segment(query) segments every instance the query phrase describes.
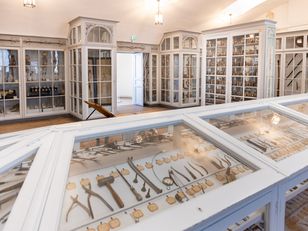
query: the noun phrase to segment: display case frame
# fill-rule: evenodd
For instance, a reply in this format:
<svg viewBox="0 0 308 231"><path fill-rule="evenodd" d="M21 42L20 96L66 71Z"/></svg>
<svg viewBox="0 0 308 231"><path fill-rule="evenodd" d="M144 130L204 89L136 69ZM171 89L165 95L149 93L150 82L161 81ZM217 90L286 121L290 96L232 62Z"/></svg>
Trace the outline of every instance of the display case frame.
<svg viewBox="0 0 308 231"><path fill-rule="evenodd" d="M182 115L159 118L153 116L147 116L147 119L123 124L114 123L117 119L110 120L107 126L103 126L104 130L99 126L88 130L79 129L65 133L61 139L67 144L59 153L62 157L54 167L56 171L50 190L49 197L46 202L46 206L41 221L40 229L44 230L47 226L49 230L57 230L59 227L59 222L64 195L65 186L67 182L63 175L67 176L69 170L71 155L75 139L79 140L86 138L95 137L99 135L117 134L119 132L123 132L138 128L148 128L154 125L160 126L174 123L183 122L206 137L215 144L223 145L228 150L230 150L247 163L254 163L253 166L257 167L259 170L239 180L218 189L210 192L178 207L171 208L136 225L127 228L127 230L133 229L142 230L149 225L154 228L154 224L162 224L162 227L172 227L176 229L184 229L208 219L207 223L202 223L201 227L205 227L215 214L221 213L228 206L228 212L224 211L224 214L228 213L229 215L239 210L241 201L248 197L252 203L258 198L263 197L264 205L270 203L271 224L268 226L273 227L275 219L274 206L274 201L275 189L270 187L280 180L282 176L254 158L250 156L245 155L244 152L229 143L224 143L224 141L212 133L200 128L199 124L188 118ZM187 214L187 209L192 211L187 220L178 222L180 224L174 224L174 221L165 218L172 217L174 213L181 217ZM237 192L234 198L225 198L226 193L234 190ZM238 212L233 218L233 224L242 216L242 212ZM243 184L252 186L244 190L235 190ZM226 228L231 223L223 223ZM267 176L269 175L273 176L265 178L260 176ZM216 204L211 203L214 199ZM266 179L261 182L261 178ZM216 199L221 197L221 201ZM259 182L254 184L251 182ZM201 208L202 212L197 208ZM259 193L255 194L256 190ZM231 222L232 219L227 221Z"/></svg>

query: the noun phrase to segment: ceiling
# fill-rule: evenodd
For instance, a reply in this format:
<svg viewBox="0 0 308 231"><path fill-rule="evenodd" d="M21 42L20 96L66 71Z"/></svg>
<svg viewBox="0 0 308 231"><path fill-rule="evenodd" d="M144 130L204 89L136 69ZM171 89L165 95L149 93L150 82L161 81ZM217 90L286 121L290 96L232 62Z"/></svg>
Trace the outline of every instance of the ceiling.
<svg viewBox="0 0 308 231"><path fill-rule="evenodd" d="M153 22L154 15L156 11L156 4L155 0L36 0L38 6L32 9L23 7L22 0L0 0L0 33L31 35L58 37L66 37L68 33L68 22L78 16L82 16L113 20L119 21L118 28L118 40L129 41L131 35L137 35L137 42L152 43L158 43L163 33L169 31L180 29L200 31L214 27L223 25L223 23L217 23L216 20L221 12L235 0L161 0L162 4L161 8L165 23L163 26L155 26ZM267 1L238 18L232 19L232 23L251 21L260 17L279 5L289 0L267 0Z"/></svg>

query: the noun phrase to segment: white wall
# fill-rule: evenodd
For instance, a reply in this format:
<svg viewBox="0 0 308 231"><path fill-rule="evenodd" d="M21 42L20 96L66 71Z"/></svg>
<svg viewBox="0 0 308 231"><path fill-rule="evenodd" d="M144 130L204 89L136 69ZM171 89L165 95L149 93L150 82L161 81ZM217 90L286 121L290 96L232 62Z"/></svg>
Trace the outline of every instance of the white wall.
<svg viewBox="0 0 308 231"><path fill-rule="evenodd" d="M117 58L117 91L118 97L133 97L133 87L134 75L133 77L134 71L135 59L134 54L117 53Z"/></svg>

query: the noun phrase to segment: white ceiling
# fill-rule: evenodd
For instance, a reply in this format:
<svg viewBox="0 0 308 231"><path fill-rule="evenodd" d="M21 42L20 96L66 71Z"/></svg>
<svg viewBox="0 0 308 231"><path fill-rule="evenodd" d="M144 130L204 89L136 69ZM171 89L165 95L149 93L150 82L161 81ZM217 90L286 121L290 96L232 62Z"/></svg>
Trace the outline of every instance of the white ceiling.
<svg viewBox="0 0 308 231"><path fill-rule="evenodd" d="M156 5L155 0L36 0L38 6L32 9L23 7L22 0L0 0L0 33L61 37L66 37L68 32L68 22L72 19L78 16L82 16L113 20L119 21L118 28L118 40L123 40L128 41L131 35L137 35L137 42L154 43L158 43L163 32L181 29L199 31L220 25L215 22L221 12L235 0L162 0L162 11L165 22L163 26L155 26L153 22L154 15L156 11ZM289 0L267 0L267 1L244 15L240 18L231 20L234 22L242 22L254 20L279 5Z"/></svg>

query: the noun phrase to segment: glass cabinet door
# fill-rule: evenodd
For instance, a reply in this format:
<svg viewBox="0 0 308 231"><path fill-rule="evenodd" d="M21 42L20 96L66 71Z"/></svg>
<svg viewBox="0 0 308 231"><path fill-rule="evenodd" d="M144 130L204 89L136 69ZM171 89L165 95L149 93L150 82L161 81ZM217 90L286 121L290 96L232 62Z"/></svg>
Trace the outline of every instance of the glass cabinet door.
<svg viewBox="0 0 308 231"><path fill-rule="evenodd" d="M220 104L226 102L226 76L227 58L226 60L227 52L227 38L221 38L219 39L213 39L207 41L206 66L207 66L206 73L206 92L205 103L206 105L215 104Z"/></svg>
<svg viewBox="0 0 308 231"><path fill-rule="evenodd" d="M182 84L183 88L182 99L182 103L185 104L196 103L197 99L197 55L193 54L183 54L183 82Z"/></svg>
<svg viewBox="0 0 308 231"><path fill-rule="evenodd" d="M96 103L105 106L111 107L112 97L112 69L111 50L88 49L88 97L90 102Z"/></svg>
<svg viewBox="0 0 308 231"><path fill-rule="evenodd" d="M152 125L147 128L136 128L117 133L113 131L110 135L99 136L94 135L85 139L76 139L73 150L63 202L62 212L59 226L59 230L72 230L76 229L85 230L106 230L126 227L142 221L161 212L219 188L253 173L256 169L233 157L233 153L217 146L187 125L183 123L171 123L164 125Z"/></svg>
<svg viewBox="0 0 308 231"><path fill-rule="evenodd" d="M144 53L143 56L143 70L144 86L144 101L146 102L150 102L150 90L151 92L150 83L150 60L149 53Z"/></svg>
<svg viewBox="0 0 308 231"><path fill-rule="evenodd" d="M258 77L258 68L259 64L258 60L259 52L259 33L250 34L235 36L233 38L233 43L232 66L232 84L231 101L234 102L248 100L257 99Z"/></svg>
<svg viewBox="0 0 308 231"><path fill-rule="evenodd" d="M180 70L179 61L179 54L174 54L173 57L173 101L174 103L178 103L179 101L179 68Z"/></svg>
<svg viewBox="0 0 308 231"><path fill-rule="evenodd" d="M158 100L157 96L158 92L157 84L158 76L157 77L158 73L158 55L152 55L152 102L156 102Z"/></svg>
<svg viewBox="0 0 308 231"><path fill-rule="evenodd" d="M168 54L166 55L161 55L161 101L164 102L170 103L170 92L171 88L170 83L170 55Z"/></svg>
<svg viewBox="0 0 308 231"><path fill-rule="evenodd" d="M284 95L300 94L305 86L302 85L302 79L304 75L303 72L303 62L304 54L302 53L289 53L285 55L285 73L284 80L285 84L284 89Z"/></svg>
<svg viewBox="0 0 308 231"><path fill-rule="evenodd" d="M8 117L16 115L20 115L20 102L19 95L20 97L19 79L19 75L18 50L8 49L0 49L0 117Z"/></svg>
<svg viewBox="0 0 308 231"><path fill-rule="evenodd" d="M50 50L25 50L25 56L26 82L27 112L28 114L35 113L50 112L52 111L65 110L65 76L64 55L64 51Z"/></svg>

